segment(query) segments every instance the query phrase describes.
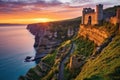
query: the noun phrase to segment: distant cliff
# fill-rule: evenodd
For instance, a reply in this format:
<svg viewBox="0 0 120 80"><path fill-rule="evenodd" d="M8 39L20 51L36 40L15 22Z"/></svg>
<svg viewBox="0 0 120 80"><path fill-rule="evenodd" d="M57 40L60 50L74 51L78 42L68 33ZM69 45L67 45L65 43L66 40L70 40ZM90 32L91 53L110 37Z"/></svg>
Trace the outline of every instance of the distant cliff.
<svg viewBox="0 0 120 80"><path fill-rule="evenodd" d="M35 41L34 46L36 49L37 53L49 53L53 50L62 42L71 38L75 35L77 34L80 22L80 18L77 18L75 19L60 21L53 22L43 23L29 24L27 28L34 36L35 34Z"/></svg>
<svg viewBox="0 0 120 80"><path fill-rule="evenodd" d="M69 41L78 34L79 26L80 22L81 24L81 19L80 17L78 18L68 20L52 22L44 23L29 24L27 28L35 37L35 42L34 46L36 50L37 53L36 56L42 54L40 53L45 53L46 55L45 57L41 59L39 63L33 68L32 68L27 72L25 76L20 76L19 80L36 80L41 79L46 80L50 80L51 77L49 77L49 72L50 74L50 75L54 73L57 69L59 65L59 61L61 61L66 55L69 52L70 44L71 41ZM57 64L56 66L53 64Z"/></svg>

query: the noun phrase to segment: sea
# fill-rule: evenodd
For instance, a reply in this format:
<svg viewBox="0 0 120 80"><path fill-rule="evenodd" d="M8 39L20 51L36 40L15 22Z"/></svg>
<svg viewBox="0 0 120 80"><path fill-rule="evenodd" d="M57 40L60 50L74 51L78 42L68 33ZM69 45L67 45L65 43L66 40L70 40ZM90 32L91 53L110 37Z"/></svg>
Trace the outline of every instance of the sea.
<svg viewBox="0 0 120 80"><path fill-rule="evenodd" d="M35 56L35 50L33 46L34 42L34 36L26 29L27 25L11 26L7 25L9 26L0 26L0 80L18 80L19 76L24 75L26 74L28 70L36 65L36 63L34 62L24 62L24 60L26 57L27 56Z"/></svg>

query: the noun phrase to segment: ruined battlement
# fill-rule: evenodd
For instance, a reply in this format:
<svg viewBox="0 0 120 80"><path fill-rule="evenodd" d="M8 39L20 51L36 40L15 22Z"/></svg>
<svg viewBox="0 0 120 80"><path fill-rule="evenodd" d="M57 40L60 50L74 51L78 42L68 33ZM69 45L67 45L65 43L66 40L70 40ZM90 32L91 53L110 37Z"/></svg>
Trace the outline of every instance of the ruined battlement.
<svg viewBox="0 0 120 80"><path fill-rule="evenodd" d="M91 8L83 8L83 12L84 14L93 13L95 12L95 10Z"/></svg>
<svg viewBox="0 0 120 80"><path fill-rule="evenodd" d="M91 25L100 24L100 23L103 19L103 5L102 4L96 5L96 13L94 9L90 8L83 8L82 15L82 24L89 25Z"/></svg>
<svg viewBox="0 0 120 80"><path fill-rule="evenodd" d="M103 5L101 4L99 4L95 6L102 8L103 8Z"/></svg>

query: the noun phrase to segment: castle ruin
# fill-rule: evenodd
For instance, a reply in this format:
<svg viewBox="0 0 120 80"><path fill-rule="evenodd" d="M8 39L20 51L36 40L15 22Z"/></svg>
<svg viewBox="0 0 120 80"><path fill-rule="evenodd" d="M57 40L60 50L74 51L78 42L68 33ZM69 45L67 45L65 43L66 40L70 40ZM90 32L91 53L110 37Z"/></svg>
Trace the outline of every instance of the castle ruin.
<svg viewBox="0 0 120 80"><path fill-rule="evenodd" d="M83 8L82 15L82 24L89 25L91 25L100 24L103 19L103 5L101 4L97 5L96 6L96 13L94 9L90 8Z"/></svg>
<svg viewBox="0 0 120 80"><path fill-rule="evenodd" d="M104 13L103 9L103 5L102 4L98 4L97 6L96 4L96 12L95 9L89 8L83 8L82 15L82 24L87 25L92 25L101 24L103 20L108 21L113 24L117 24L118 23L120 27L120 9L119 7L116 11L116 15L113 16L113 13L112 15L108 13L106 13L108 14Z"/></svg>
<svg viewBox="0 0 120 80"><path fill-rule="evenodd" d="M97 24L98 26L100 23L100 25L104 22L102 21L107 22L108 22L117 26L117 27L116 31L117 29L119 33L120 31L120 8L117 8L116 12L115 14L117 15L112 15L108 12L106 12L104 11L103 13L103 5L101 4L97 5L96 6L96 12L94 9L90 8L83 8L82 15L82 24L80 25L79 36L84 36L82 37L88 38L93 41L94 41L94 43L98 46L99 46L103 43L105 39L109 37L109 36L108 32L104 29L101 28L101 29L96 28L96 26L92 26Z"/></svg>

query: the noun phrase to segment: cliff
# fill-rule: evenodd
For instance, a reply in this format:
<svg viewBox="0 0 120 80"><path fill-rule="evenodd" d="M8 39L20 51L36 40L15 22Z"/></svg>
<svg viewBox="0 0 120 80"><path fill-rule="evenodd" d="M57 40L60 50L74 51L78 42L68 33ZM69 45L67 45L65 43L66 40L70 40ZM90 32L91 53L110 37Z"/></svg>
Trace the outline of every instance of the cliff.
<svg viewBox="0 0 120 80"><path fill-rule="evenodd" d="M113 33L107 31L110 31L108 30L107 30L106 26L101 27L85 26L80 26L80 28L77 36L65 41L61 42L59 46L54 49L55 50L43 58L41 60L39 64L33 68L29 70L26 76L20 78L23 80L31 80L29 79L38 80L51 80L56 79L58 80L58 77L62 75L62 79L67 80L72 80L70 79L79 80L113 80L120 79L119 74L120 66L119 62L120 58L119 59L120 53L119 55L120 49L119 51L120 44L120 39L119 41L120 35L120 34L116 33L116 35L110 39L110 41L108 40L110 36L115 32L113 29L110 29ZM93 44L97 44L98 46L105 43L107 39L109 42L101 51L97 56L93 56L93 53L96 48L97 47ZM74 45L73 49L72 47L71 49L72 44L71 46L72 42ZM69 52L72 48L73 52L69 53ZM64 60L64 61L61 60L65 59Z"/></svg>
<svg viewBox="0 0 120 80"><path fill-rule="evenodd" d="M34 47L35 47L38 54L41 53L49 53L55 49L56 47L60 45L60 43L71 38L75 35L77 34L79 26L78 28L78 26L80 23L80 19L76 18L77 19L74 19L62 21L53 22L43 23L29 24L27 28L34 36L35 34L35 40Z"/></svg>
<svg viewBox="0 0 120 80"><path fill-rule="evenodd" d="M35 67L30 69L27 74L23 77L22 75L19 80L120 80L120 62L119 64L120 58L120 35L119 26L117 25L112 24L108 22L105 22L101 25L92 26L90 25L80 25L79 27L79 20L70 20L68 21L59 22L55 22L44 24L39 23L37 24L32 24L28 25L28 29L35 35L35 44L34 46L39 54L43 52L52 48L53 51L47 52L47 55L43 58L40 61ZM54 44L51 44L57 41L57 43L59 39L61 41L58 45L54 47Z"/></svg>
<svg viewBox="0 0 120 80"><path fill-rule="evenodd" d="M80 29L78 33L78 36L82 36L89 39L89 40L94 41L94 43L98 46L99 46L104 42L107 37L108 39L109 34L108 33L105 29L102 29L95 27L88 25L90 26L80 25Z"/></svg>
<svg viewBox="0 0 120 80"><path fill-rule="evenodd" d="M39 55L43 54L41 53L46 53L46 56L42 58L38 64L33 68L32 68L27 72L25 76L20 76L19 80L32 80L30 79L34 80L38 80L40 79L47 80L51 78L51 75L55 75L54 74L58 69L59 65L59 61L61 61L65 58L66 61L66 55L68 55L68 53L71 48L69 47L71 47L70 43L71 45L71 40L69 39L71 39L76 35L77 35L79 29L80 19L81 18L77 18L68 20L53 22L43 23L29 24L27 28L34 36L35 34L35 42L34 46L35 48L37 53L36 56ZM63 67L62 69L64 69Z"/></svg>
<svg viewBox="0 0 120 80"><path fill-rule="evenodd" d="M119 80L120 78L120 61L119 63L120 59L120 52L119 54L120 50L120 34L118 34L112 39L112 43L111 41L110 44L106 47L104 49L98 56L93 59L91 58L89 58L87 63L83 66L81 71L75 80Z"/></svg>

